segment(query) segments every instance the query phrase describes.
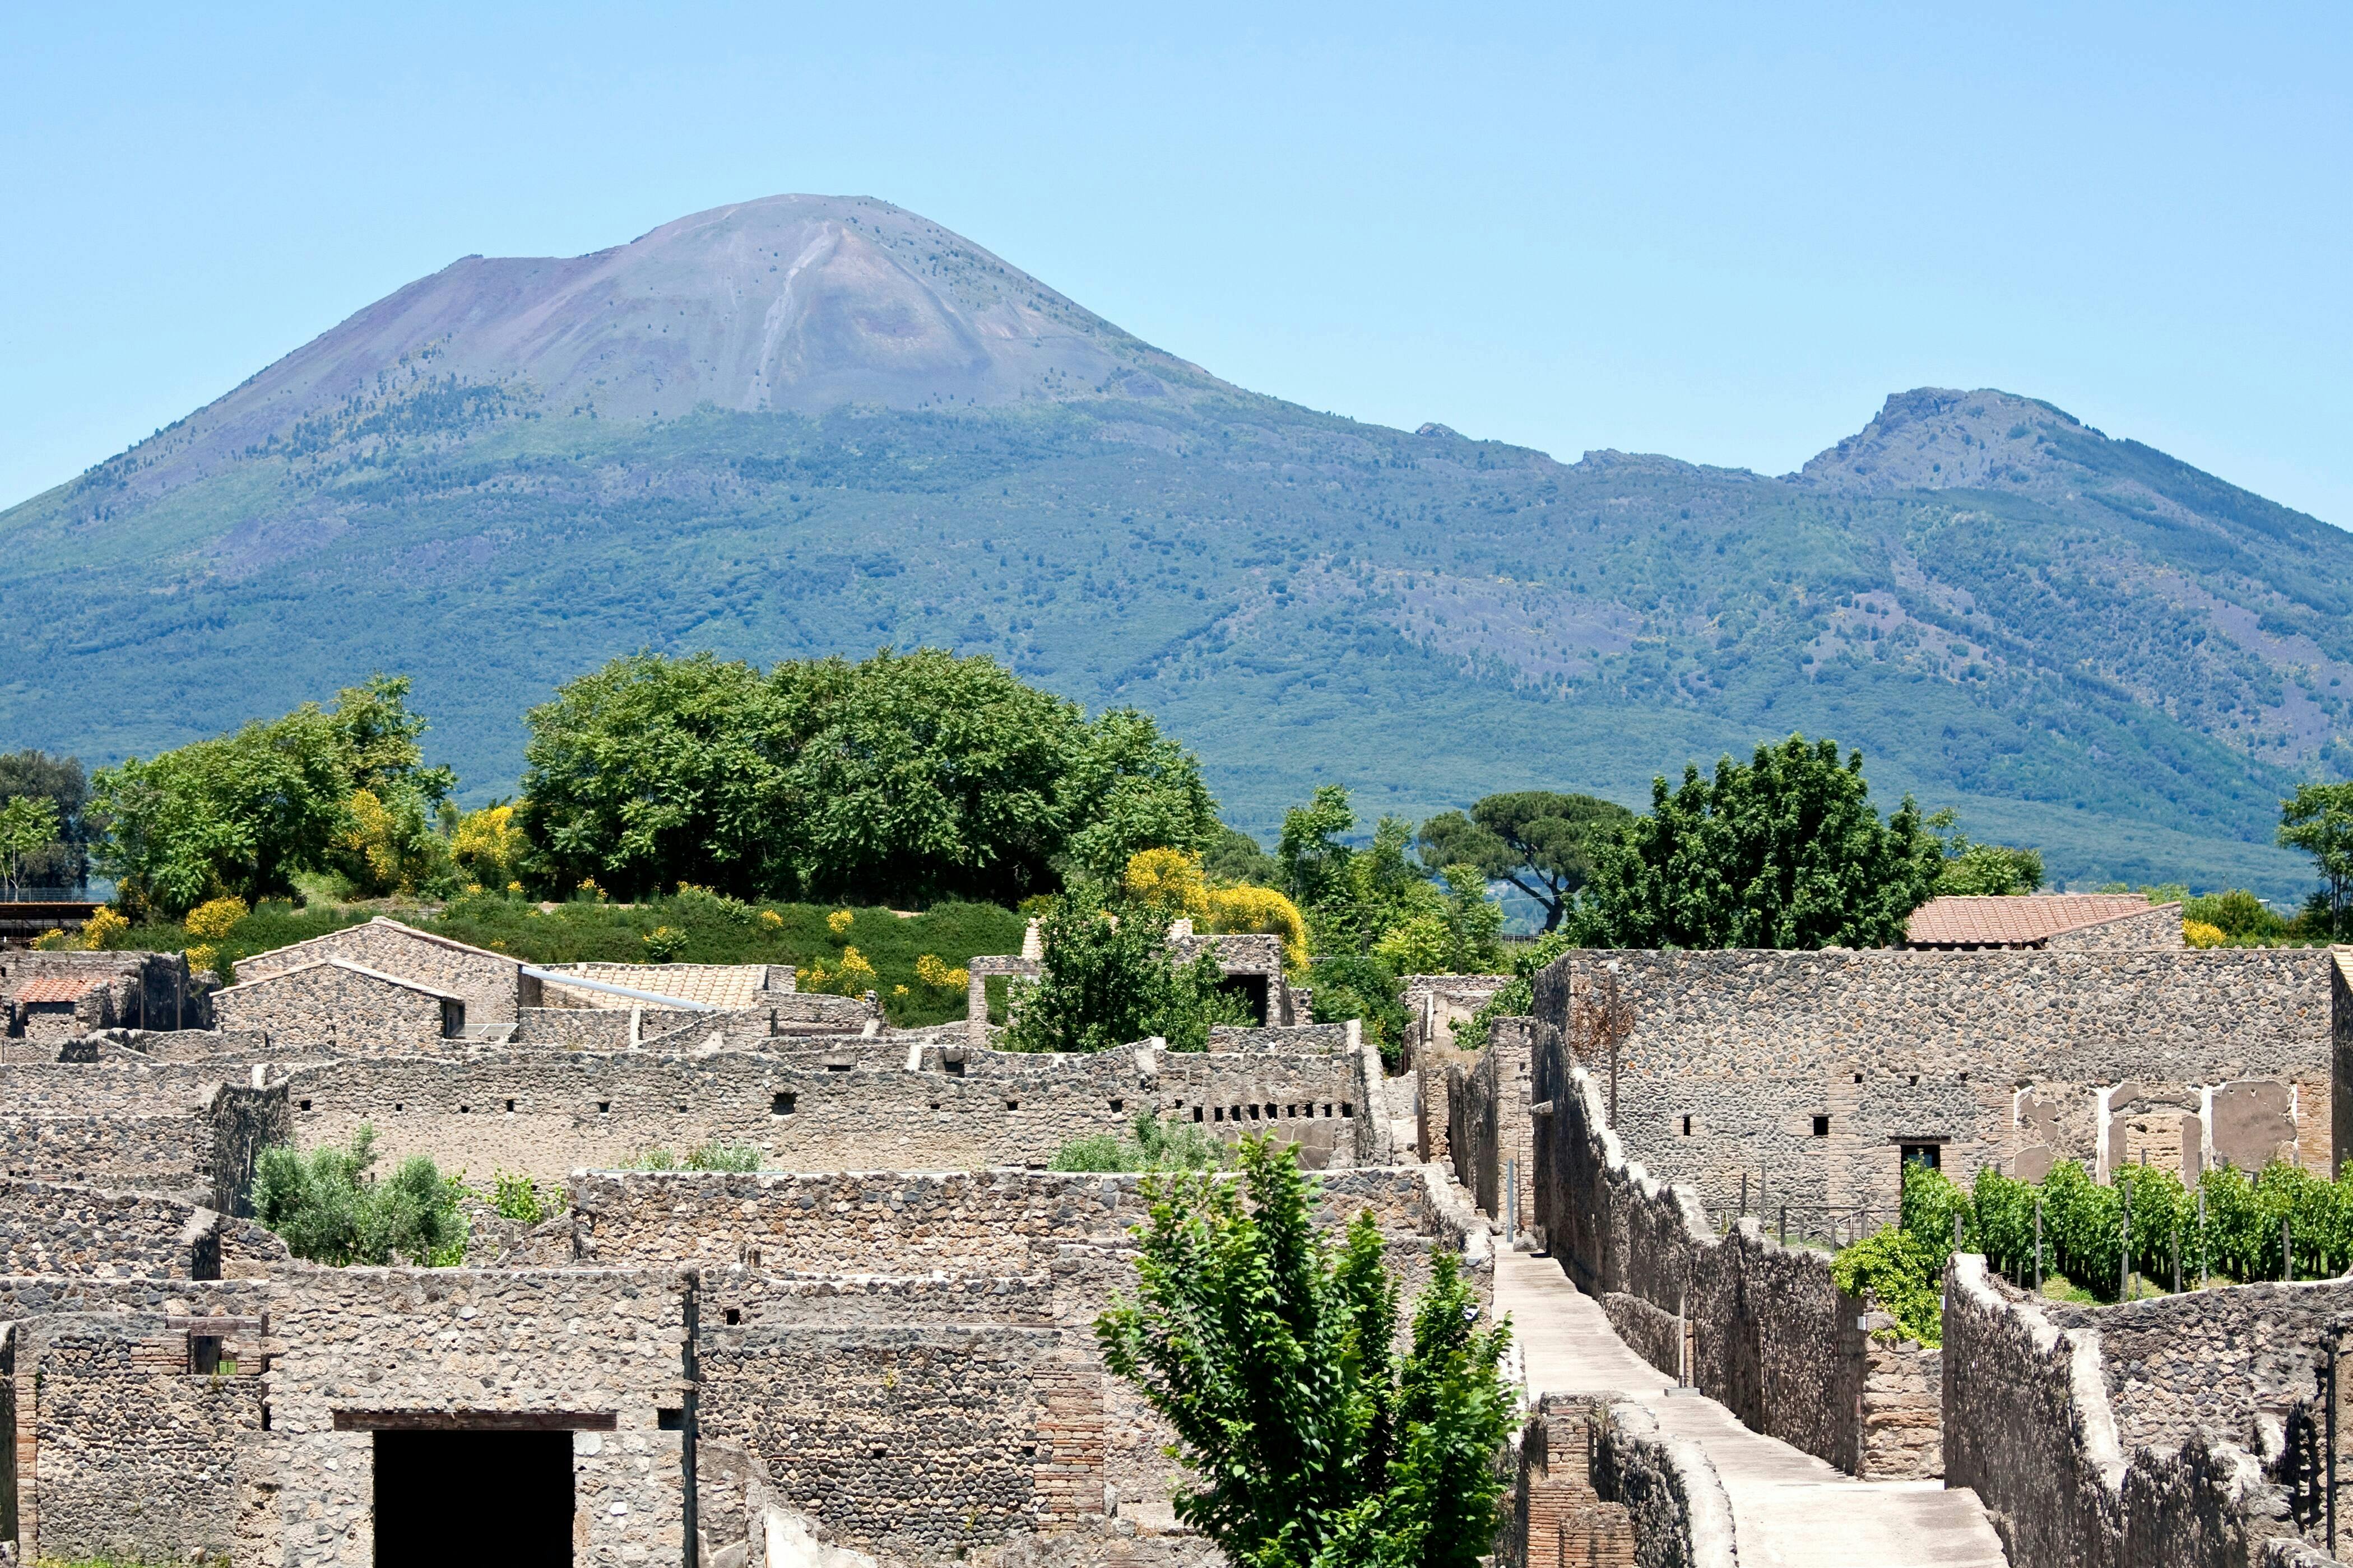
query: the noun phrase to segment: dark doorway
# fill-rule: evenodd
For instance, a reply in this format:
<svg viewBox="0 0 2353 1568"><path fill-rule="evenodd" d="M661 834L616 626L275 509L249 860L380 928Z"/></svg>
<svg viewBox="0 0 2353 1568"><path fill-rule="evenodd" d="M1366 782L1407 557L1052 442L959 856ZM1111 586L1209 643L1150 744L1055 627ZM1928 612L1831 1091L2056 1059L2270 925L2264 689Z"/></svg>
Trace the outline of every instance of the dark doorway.
<svg viewBox="0 0 2353 1568"><path fill-rule="evenodd" d="M379 1568L447 1568L454 1557L511 1568L570 1568L574 1516L572 1435L568 1432L378 1431L375 1438L375 1561Z"/></svg>

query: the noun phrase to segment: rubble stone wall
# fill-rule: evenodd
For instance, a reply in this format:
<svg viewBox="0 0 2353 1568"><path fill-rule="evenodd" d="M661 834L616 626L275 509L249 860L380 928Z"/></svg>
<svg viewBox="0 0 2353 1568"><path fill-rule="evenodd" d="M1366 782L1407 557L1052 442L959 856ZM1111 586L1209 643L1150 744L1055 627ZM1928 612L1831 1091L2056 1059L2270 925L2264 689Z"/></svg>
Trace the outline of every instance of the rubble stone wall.
<svg viewBox="0 0 2353 1568"><path fill-rule="evenodd" d="M2028 1568L2049 1564L2163 1563L2170 1568L2237 1568L2262 1560L2267 1539L2295 1535L2288 1496L2258 1457L2221 1430L2193 1428L2176 1446L2141 1446L2147 1419L2120 1428L2110 1388L2131 1374L2108 1363L2103 1327L2060 1325L2043 1304L2022 1297L1989 1274L1981 1257L1958 1254L1947 1268L1944 1317L1943 1428L1947 1485L1975 1488L2011 1563ZM2213 1290L2182 1300L2176 1314L2241 1316L2243 1306L2207 1307L2205 1298L2237 1294ZM2214 1369L2217 1382L2247 1369L2250 1345ZM2182 1427L2159 1415L2153 1425L2179 1432Z"/></svg>
<svg viewBox="0 0 2353 1568"><path fill-rule="evenodd" d="M1616 1130L1630 1157L1694 1186L1713 1212L1732 1212L1746 1184L1755 1213L1790 1204L1799 1225L1892 1218L1905 1144L1934 1145L1947 1172L1965 1180L1980 1164L2034 1173L2031 1163L2073 1157L2093 1167L2101 1155L2106 1091L2133 1081L2175 1094L2187 1086L2242 1085L2255 1120L2277 1126L2246 1140L2258 1157L2284 1149L2316 1173L2332 1167L2332 1128L2333 956L2324 950L2269 949L2159 952L1580 952L1565 956L1535 979L1537 1028L1605 1080L1611 1058L1597 1003L1613 986L1631 1025L1616 1047ZM2180 1133L2152 1126L2151 1138L2172 1138L2179 1162Z"/></svg>
<svg viewBox="0 0 2353 1568"><path fill-rule="evenodd" d="M1491 1026L1490 1042L1468 1068L1455 1065L1448 1073L1446 1148L1456 1176L1486 1214L1501 1217L1507 1191L1516 1190L1515 1234L1530 1234L1535 1226L1530 1082L1530 1055L1534 1021L1525 1018L1501 1018Z"/></svg>
<svg viewBox="0 0 2353 1568"><path fill-rule="evenodd" d="M294 1069L288 1078L297 1139L305 1145L346 1140L363 1121L375 1127L387 1158L421 1152L470 1173L512 1168L554 1180L575 1169L630 1163L657 1147L679 1153L705 1143L751 1144L771 1168L944 1170L1011 1164L1044 1167L1072 1139L1130 1131L1138 1115L1155 1113L1225 1136L1265 1131L1297 1142L1310 1165L1345 1165L1363 1160L1369 1122L1358 1103L1363 1055L1327 1051L1180 1054L1132 1047L1092 1057L1020 1056L917 1044L867 1050L854 1042L801 1046L780 1040L772 1051L672 1057L655 1052L491 1051L458 1060L409 1057L360 1058ZM908 1055L928 1051L934 1067L908 1069Z"/></svg>
<svg viewBox="0 0 2353 1568"><path fill-rule="evenodd" d="M172 1197L56 1182L0 1176L0 1276L66 1275L104 1279L208 1279L248 1276L288 1258L283 1244L269 1233L194 1203Z"/></svg>
<svg viewBox="0 0 2353 1568"><path fill-rule="evenodd" d="M2167 903L2144 911L2052 934L2043 944L2046 952L2108 952L2187 949L2182 929L2182 911L2179 903Z"/></svg>
<svg viewBox="0 0 2353 1568"><path fill-rule="evenodd" d="M239 961L235 969L239 983L269 977L332 958L406 979L463 998L470 1025L509 1025L516 1020L522 983L521 960L470 947L381 918Z"/></svg>
<svg viewBox="0 0 2353 1568"><path fill-rule="evenodd" d="M1716 1235L1693 1189L1662 1183L1625 1157L1591 1077L1568 1062L1559 1041L1538 1031L1532 1089L1539 1100L1532 1155L1536 1217L1552 1252L1580 1289L1598 1298L1621 1339L1665 1373L1684 1376L1750 1426L1867 1479L1914 1479L1934 1474L1941 1449L1920 1427L1929 1350L1902 1342L1872 1347L1861 1324L1866 1305L1834 1286L1824 1252L1779 1245L1755 1218L1742 1217L1727 1235ZM1884 1334L1893 1321L1880 1316L1873 1327Z"/></svg>
<svg viewBox="0 0 2353 1568"><path fill-rule="evenodd" d="M467 1019L462 1004L333 963L320 962L310 966L271 973L218 993L214 1005L224 1028L262 1031L275 1043L332 1055L364 1052L380 1054L442 1049L441 1041L458 1035Z"/></svg>

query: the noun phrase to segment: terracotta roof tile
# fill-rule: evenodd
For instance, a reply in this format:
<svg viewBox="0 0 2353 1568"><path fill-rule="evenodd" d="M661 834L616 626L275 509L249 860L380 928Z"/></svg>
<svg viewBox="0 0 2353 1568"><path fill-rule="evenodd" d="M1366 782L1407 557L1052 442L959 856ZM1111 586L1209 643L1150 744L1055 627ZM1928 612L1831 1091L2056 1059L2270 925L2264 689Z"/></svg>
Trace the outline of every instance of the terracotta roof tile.
<svg viewBox="0 0 2353 1568"><path fill-rule="evenodd" d="M104 981L96 977L46 976L27 979L16 988L14 999L20 1004L77 1003L101 985Z"/></svg>
<svg viewBox="0 0 2353 1568"><path fill-rule="evenodd" d="M2039 942L2056 933L2147 911L2152 907L2145 894L2032 894L2019 896L1948 896L1933 899L1911 915L1906 942L1913 946L2021 946Z"/></svg>

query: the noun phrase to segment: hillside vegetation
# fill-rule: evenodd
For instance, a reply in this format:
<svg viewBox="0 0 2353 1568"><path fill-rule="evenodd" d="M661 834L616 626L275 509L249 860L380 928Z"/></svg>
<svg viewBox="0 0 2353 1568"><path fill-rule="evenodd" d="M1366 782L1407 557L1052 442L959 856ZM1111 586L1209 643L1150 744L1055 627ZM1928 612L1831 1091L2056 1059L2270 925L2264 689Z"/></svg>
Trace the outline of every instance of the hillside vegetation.
<svg viewBox="0 0 2353 1568"><path fill-rule="evenodd" d="M774 659L925 644L985 654L1090 710L1134 704L1195 747L1230 818L1263 836L1320 782L1348 781L1370 807L1419 818L1501 789L1578 788L1638 805L1652 774L1804 731L1863 746L1883 788L1951 803L1978 835L2043 847L2054 881L2193 879L2295 897L2302 865L2271 842L2279 801L2299 779L2353 773L2353 538L2031 400L1992 392L1901 394L1863 430L1786 479L1603 451L1567 466L1521 447L1359 425L1232 389L1062 302L1031 312L1040 343L1092 333L1108 371L971 382L969 396L776 399L625 416L556 396L477 347L402 346L367 312L218 406L0 518L0 581L26 633L17 675L0 687L0 727L24 743L103 759L177 742L383 668L411 673L438 750L481 798L520 777L522 711L575 672L638 648ZM671 250L658 279L690 323L712 306ZM938 282L944 311L997 308Z"/></svg>

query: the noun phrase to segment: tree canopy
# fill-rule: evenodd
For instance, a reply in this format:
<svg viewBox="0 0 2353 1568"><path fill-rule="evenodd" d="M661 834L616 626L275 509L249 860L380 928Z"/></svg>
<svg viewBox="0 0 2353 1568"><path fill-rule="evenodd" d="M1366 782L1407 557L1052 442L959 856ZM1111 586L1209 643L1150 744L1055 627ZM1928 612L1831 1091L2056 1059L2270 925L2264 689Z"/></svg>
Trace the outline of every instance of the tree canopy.
<svg viewBox="0 0 2353 1568"><path fill-rule="evenodd" d="M0 755L0 805L21 801L45 801L56 821L47 838L25 849L16 868L18 881L27 885L74 887L87 881L90 829L85 812L89 793L88 782L79 760L28 749ZM39 816L37 806L21 807L18 821L28 825Z"/></svg>
<svg viewBox="0 0 2353 1568"><path fill-rule="evenodd" d="M884 651L857 664L839 658L782 662L767 673L705 653L681 659L649 653L618 659L561 688L554 700L531 711L522 826L543 877L562 886L587 878L625 895L688 881L744 896L852 897L898 903L976 898L1008 903L1055 885L1063 869L1110 877L1142 847L1202 848L1217 832L1215 810L1195 760L1134 710L1112 710L1089 722L1075 705L1023 683L994 660L930 649Z"/></svg>
<svg viewBox="0 0 2353 1568"><path fill-rule="evenodd" d="M2353 783L2301 784L2292 798L2283 802L2278 841L2288 847L2303 849L2312 856L2322 887L2311 911L2331 938L2348 932L2348 916L2353 916Z"/></svg>
<svg viewBox="0 0 2353 1568"><path fill-rule="evenodd" d="M1909 916L1934 890L1944 857L1909 795L1884 823L1871 804L1859 750L1841 762L1836 742L1792 736L1777 745L1760 745L1746 765L1724 757L1711 780L1687 765L1682 784L1672 791L1663 776L1653 781L1652 810L1599 849L1579 912L1580 939L1588 945L1635 948L1799 948L1888 946L1902 940Z"/></svg>
<svg viewBox="0 0 2353 1568"><path fill-rule="evenodd" d="M351 809L360 793L418 820L447 795L454 782L446 770L422 768L418 742L426 723L406 710L407 679L380 676L339 692L332 710L307 702L279 720L252 721L235 732L101 770L93 777L91 811L108 824L97 860L119 879L122 902L174 917L207 899L230 895L248 901L291 893L295 870L326 866L341 853L365 854L350 847L354 835L364 836Z"/></svg>
<svg viewBox="0 0 2353 1568"><path fill-rule="evenodd" d="M1497 1458L1515 1420L1515 1405L1498 1371L1510 1334L1508 1323L1478 1329L1479 1302L1452 1252L1436 1251L1403 1354L1396 1345L1401 1294L1369 1214L1359 1213L1337 1246L1312 1222L1313 1190L1290 1145L1252 1138L1240 1144L1240 1181L1199 1174L1159 1178L1141 1235L1136 1296L1117 1300L1095 1323L1108 1368L1135 1384L1174 1429L1188 1483L1175 1500L1176 1518L1198 1529L1234 1563L1260 1568L1472 1568L1491 1548L1507 1481Z"/></svg>
<svg viewBox="0 0 2353 1568"><path fill-rule="evenodd" d="M1020 990L1006 1041L1008 1048L1026 1051L1094 1052L1156 1036L1177 1051L1205 1051L1212 1025L1250 1022L1246 1004L1222 988L1223 974L1213 954L1204 952L1189 962L1178 963L1166 940L1167 912L1150 904L1107 897L1092 885L1082 882L1054 900L1040 921L1044 975Z"/></svg>
<svg viewBox="0 0 2353 1568"><path fill-rule="evenodd" d="M1626 807L1588 795L1540 791L1491 795L1475 802L1467 815L1459 811L1441 814L1423 822L1419 834L1424 863L1434 872L1454 865L1471 865L1484 879L1507 881L1532 899L1545 910L1544 931L1556 930L1590 875L1595 845L1618 834L1634 816Z"/></svg>

